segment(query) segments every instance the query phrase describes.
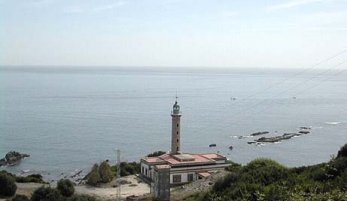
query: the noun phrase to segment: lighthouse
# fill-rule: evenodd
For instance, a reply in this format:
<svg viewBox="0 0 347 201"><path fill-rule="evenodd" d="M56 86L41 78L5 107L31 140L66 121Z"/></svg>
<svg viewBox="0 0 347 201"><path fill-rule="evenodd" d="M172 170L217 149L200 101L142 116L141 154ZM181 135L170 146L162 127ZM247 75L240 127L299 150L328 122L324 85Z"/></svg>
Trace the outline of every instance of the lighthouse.
<svg viewBox="0 0 347 201"><path fill-rule="evenodd" d="M179 154L181 150L180 147L180 125L180 117L181 119L180 107L177 102L177 98L174 105L173 104L173 109L171 114L172 118L172 135L171 150L171 154Z"/></svg>

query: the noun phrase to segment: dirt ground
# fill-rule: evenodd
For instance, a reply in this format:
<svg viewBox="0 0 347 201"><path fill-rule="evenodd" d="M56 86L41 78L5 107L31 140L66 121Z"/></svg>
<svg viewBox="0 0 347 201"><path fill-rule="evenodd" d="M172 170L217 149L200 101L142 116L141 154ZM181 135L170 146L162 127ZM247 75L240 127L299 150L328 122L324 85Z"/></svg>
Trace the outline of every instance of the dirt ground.
<svg viewBox="0 0 347 201"><path fill-rule="evenodd" d="M171 188L171 200L175 201L179 201L188 196L198 192L203 192L211 189L215 181L220 178L225 176L228 173L225 171L218 171L220 172L211 175L210 177L193 182L182 186ZM99 187L93 187L86 185L81 185L75 186L75 194L85 194L97 197L100 200L106 201L111 200L115 200L117 197L117 184L115 179L110 183L106 184ZM148 184L139 179L135 174L130 176L124 177L121 178L121 198L124 199L129 196L138 196L147 195L147 198L150 192L150 188ZM17 183L18 188L16 194L21 194L30 197L34 191L43 184L31 183ZM7 199L0 199L0 201L4 201Z"/></svg>
<svg viewBox="0 0 347 201"><path fill-rule="evenodd" d="M86 185L78 186L74 187L77 194L85 194L94 196L102 200L115 200L117 197L117 189L116 180L113 180L112 182L106 185L104 185L100 187L91 187ZM150 189L149 185L141 181L138 177L134 175L129 175L131 176L123 177L121 178L122 184L120 190L121 188L120 196L123 198L134 195L135 196L139 196L150 193Z"/></svg>
<svg viewBox="0 0 347 201"><path fill-rule="evenodd" d="M117 197L117 189L116 180L113 180L111 183L97 187L93 187L85 185L81 185L75 186L75 194L85 194L89 195L94 196L101 200L115 200ZM149 185L141 181L135 174L130 176L120 178L122 183L121 188L121 198L125 198L132 195L139 196L150 193ZM17 189L16 194L26 195L26 196L30 197L36 189L42 186L44 184L32 183L17 183ZM6 199L0 197L0 201L5 201ZM45 186L49 186L48 184Z"/></svg>

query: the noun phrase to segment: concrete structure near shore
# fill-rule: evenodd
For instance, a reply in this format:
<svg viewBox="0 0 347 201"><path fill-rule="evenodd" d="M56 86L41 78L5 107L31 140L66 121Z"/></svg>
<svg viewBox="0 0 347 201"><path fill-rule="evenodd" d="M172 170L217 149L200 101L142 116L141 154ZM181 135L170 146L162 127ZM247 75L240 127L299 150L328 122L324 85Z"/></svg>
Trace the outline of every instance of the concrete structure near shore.
<svg viewBox="0 0 347 201"><path fill-rule="evenodd" d="M181 128L180 119L182 115L180 111L180 107L176 101L173 106L173 110L171 114L172 118L171 147L171 152L155 157L146 157L141 159L141 175L148 180L151 184L152 191L154 195L160 197L165 200L169 200L170 196L170 186L180 185L210 176L211 173L221 170L230 165L227 161L226 157L218 153L195 154L182 152L180 144Z"/></svg>

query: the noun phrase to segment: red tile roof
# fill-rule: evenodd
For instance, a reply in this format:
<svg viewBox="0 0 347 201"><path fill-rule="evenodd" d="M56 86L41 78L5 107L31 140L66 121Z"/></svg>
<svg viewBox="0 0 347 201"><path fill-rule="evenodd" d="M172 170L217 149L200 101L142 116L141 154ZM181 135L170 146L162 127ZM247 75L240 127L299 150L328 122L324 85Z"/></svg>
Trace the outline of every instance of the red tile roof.
<svg viewBox="0 0 347 201"><path fill-rule="evenodd" d="M189 164L209 163L213 162L216 160L221 159L225 159L225 157L221 155L212 153L208 154L182 154L178 156L175 157L175 155L168 154L164 154L160 156L156 157L149 157L143 159L148 163L166 163L170 165ZM188 158L191 160L184 160L184 158Z"/></svg>

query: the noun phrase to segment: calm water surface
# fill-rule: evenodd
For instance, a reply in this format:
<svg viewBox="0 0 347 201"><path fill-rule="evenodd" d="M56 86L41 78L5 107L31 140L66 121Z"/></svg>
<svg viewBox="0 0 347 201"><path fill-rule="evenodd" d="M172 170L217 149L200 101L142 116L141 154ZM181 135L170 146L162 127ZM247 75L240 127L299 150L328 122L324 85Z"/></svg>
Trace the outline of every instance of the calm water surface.
<svg viewBox="0 0 347 201"><path fill-rule="evenodd" d="M116 159L116 150L120 148L123 161L137 161L148 153L159 150L170 151L171 119L170 114L177 90L182 113L182 148L184 152L219 152L236 162L244 164L256 158L263 157L274 159L287 166L295 166L308 165L328 161L347 140L347 73L342 73L335 77L333 72L318 76L319 70L304 73L291 78L299 71L241 70L182 70L134 69L128 70L119 68L111 69L90 69L86 70L76 69L19 68L14 70L10 68L0 68L0 154L2 158L10 149L30 154L30 158L23 160L18 166L0 168L17 173L27 169L32 173L41 173L47 178L58 178L79 169L88 172L93 163L108 159L114 164ZM239 139L235 137L261 131L269 131L271 135L280 135L286 132L297 132L300 126L312 126L312 134L299 137L280 143L257 146L247 144L252 138ZM207 146L213 142L218 146L212 149ZM235 148L231 151L227 148L231 145Z"/></svg>

